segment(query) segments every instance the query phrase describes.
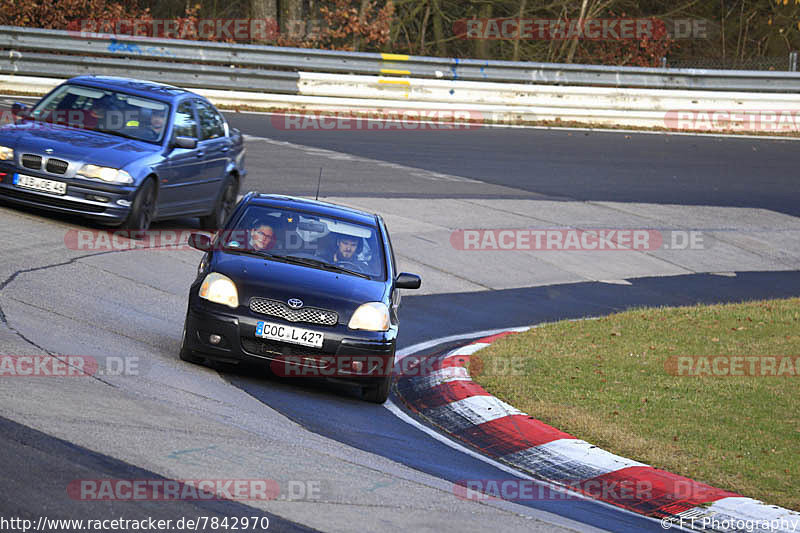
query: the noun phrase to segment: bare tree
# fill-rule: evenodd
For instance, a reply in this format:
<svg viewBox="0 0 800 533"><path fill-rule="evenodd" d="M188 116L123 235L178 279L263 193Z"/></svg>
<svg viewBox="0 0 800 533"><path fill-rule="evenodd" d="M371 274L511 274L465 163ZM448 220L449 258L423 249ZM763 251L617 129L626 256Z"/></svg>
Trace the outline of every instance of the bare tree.
<svg viewBox="0 0 800 533"><path fill-rule="evenodd" d="M278 19L278 9L277 0L250 0L250 7L251 17L254 19L261 19L276 22Z"/></svg>

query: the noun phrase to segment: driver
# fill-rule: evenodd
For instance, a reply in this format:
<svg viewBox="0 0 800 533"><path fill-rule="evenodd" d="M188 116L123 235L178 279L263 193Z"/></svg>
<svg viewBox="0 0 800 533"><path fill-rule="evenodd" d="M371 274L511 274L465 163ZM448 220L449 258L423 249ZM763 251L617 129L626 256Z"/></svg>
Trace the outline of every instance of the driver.
<svg viewBox="0 0 800 533"><path fill-rule="evenodd" d="M336 247L332 256L331 261L333 263L348 262L354 262L359 251L361 240L355 237L343 235L337 238L336 243Z"/></svg>
<svg viewBox="0 0 800 533"><path fill-rule="evenodd" d="M148 129L148 133L152 136L153 139L157 139L160 137L165 125L165 110L161 109L157 109L152 112L150 119L150 125Z"/></svg>

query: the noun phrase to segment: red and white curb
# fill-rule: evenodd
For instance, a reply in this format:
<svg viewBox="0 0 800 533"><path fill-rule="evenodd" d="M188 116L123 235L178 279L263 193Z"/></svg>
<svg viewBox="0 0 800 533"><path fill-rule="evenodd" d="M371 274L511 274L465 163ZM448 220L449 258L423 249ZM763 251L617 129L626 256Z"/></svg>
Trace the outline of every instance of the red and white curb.
<svg viewBox="0 0 800 533"><path fill-rule="evenodd" d="M800 513L765 503L714 487L608 452L546 424L491 395L471 379L466 367L476 352L500 338L528 328L507 331L483 338L449 352L434 363L430 372L398 376L397 391L408 408L451 437L481 451L484 455L530 474L537 478L569 490L661 521L665 530L675 526L700 530L729 532L800 533Z"/></svg>

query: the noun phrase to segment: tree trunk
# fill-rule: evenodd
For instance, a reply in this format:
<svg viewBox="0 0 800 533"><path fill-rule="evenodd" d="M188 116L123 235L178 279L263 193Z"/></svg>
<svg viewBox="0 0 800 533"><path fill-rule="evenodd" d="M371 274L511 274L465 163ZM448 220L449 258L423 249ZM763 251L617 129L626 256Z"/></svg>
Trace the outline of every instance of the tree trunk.
<svg viewBox="0 0 800 533"><path fill-rule="evenodd" d="M513 52L512 61L519 61L519 50L521 35L518 35L513 44ZM526 6L526 0L521 0L519 9L518 14L518 20L520 22L524 15L524 11Z"/></svg>
<svg viewBox="0 0 800 533"><path fill-rule="evenodd" d="M276 28L275 24L277 24L278 18L278 11L277 0L250 0L251 16L254 19L259 19L268 20L268 28Z"/></svg>
<svg viewBox="0 0 800 533"><path fill-rule="evenodd" d="M303 17L303 4L302 0L280 0L280 13L279 17L280 23L280 31L281 35L292 35L298 33L298 25L303 26L303 30L305 25Z"/></svg>
<svg viewBox="0 0 800 533"><path fill-rule="evenodd" d="M366 13L369 6L369 0L361 0L359 11L359 16L358 18L359 26L363 26L366 20ZM353 39L353 51L359 51L360 45L360 36L358 32L354 32Z"/></svg>
<svg viewBox="0 0 800 533"><path fill-rule="evenodd" d="M475 45L475 54L478 59L489 59L489 40L485 39L477 39L474 41ZM486 3L480 7L480 18L485 20L492 17L492 4Z"/></svg>
<svg viewBox="0 0 800 533"><path fill-rule="evenodd" d="M575 53L578 43L578 37L576 36L572 40L568 54L567 53L566 63L571 63ZM587 9L588 0L582 0L581 8L579 17L578 22L578 27L582 27L586 15Z"/></svg>
<svg viewBox="0 0 800 533"><path fill-rule="evenodd" d="M440 57L444 57L448 56L443 27L443 21L441 9L438 0L431 0L434 12L433 24L434 38L436 42L437 50L437 55Z"/></svg>

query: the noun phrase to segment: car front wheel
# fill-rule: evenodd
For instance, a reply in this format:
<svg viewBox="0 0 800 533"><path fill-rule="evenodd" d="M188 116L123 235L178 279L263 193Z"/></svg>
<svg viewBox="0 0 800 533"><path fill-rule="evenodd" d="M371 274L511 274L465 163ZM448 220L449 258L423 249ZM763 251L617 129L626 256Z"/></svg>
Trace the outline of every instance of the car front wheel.
<svg viewBox="0 0 800 533"><path fill-rule="evenodd" d="M123 225L124 228L129 230L144 231L148 230L153 219L155 211L156 199L155 185L151 179L147 179L142 185L137 193L126 221Z"/></svg>
<svg viewBox="0 0 800 533"><path fill-rule="evenodd" d="M388 398L392 380L391 374L386 376L376 385L362 388L362 399L366 400L366 401L378 404L383 404Z"/></svg>
<svg viewBox="0 0 800 533"><path fill-rule="evenodd" d="M236 179L232 176L228 176L224 183L222 192L215 206L214 211L208 215L201 218L201 225L204 230L215 231L219 230L235 207L238 190Z"/></svg>

